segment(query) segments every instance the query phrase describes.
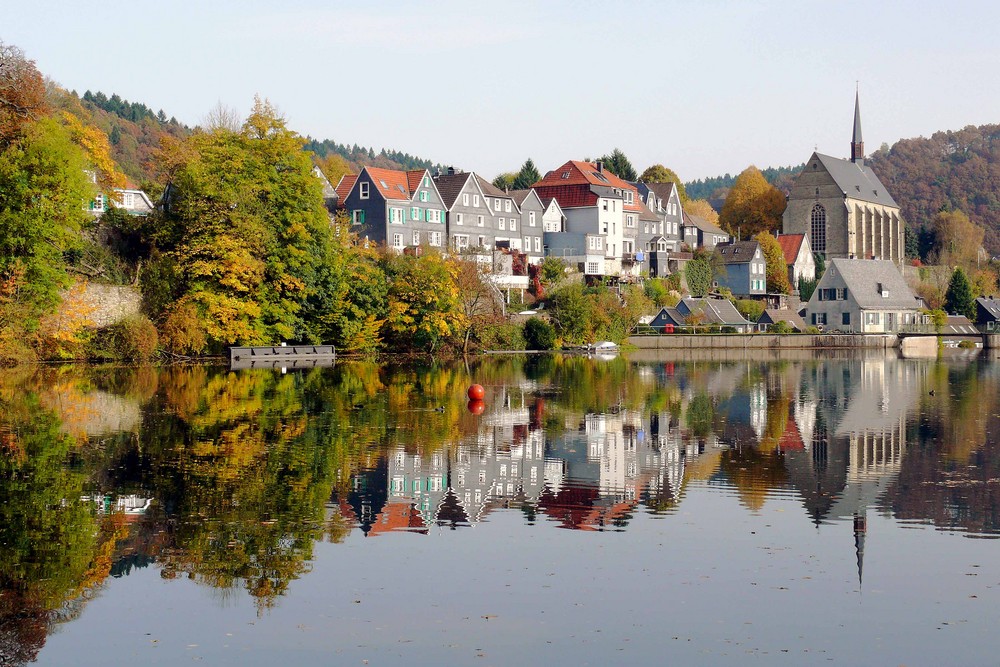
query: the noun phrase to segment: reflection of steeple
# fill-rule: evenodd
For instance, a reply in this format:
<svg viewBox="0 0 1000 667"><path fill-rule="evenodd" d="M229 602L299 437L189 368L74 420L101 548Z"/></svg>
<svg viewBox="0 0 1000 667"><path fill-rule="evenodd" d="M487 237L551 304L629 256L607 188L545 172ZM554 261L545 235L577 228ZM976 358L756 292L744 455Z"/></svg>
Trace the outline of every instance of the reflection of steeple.
<svg viewBox="0 0 1000 667"><path fill-rule="evenodd" d="M859 591L862 584L864 550L866 531L866 516L865 509L862 509L860 514L855 513L854 518L854 530L856 553L859 587Z"/></svg>

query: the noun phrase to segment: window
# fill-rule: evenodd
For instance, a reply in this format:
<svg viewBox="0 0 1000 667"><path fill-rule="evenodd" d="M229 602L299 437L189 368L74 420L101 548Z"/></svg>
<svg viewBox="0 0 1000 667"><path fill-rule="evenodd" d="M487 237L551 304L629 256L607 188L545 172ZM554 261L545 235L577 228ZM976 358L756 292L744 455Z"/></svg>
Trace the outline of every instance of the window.
<svg viewBox="0 0 1000 667"><path fill-rule="evenodd" d="M478 243L477 247L481 247L481 248L486 246L486 237L482 235L478 235Z"/></svg>
<svg viewBox="0 0 1000 667"><path fill-rule="evenodd" d="M847 288L836 288L836 300L847 300Z"/></svg>
<svg viewBox="0 0 1000 667"><path fill-rule="evenodd" d="M421 209L417 207L412 207L411 210L410 220L420 220L421 216Z"/></svg>
<svg viewBox="0 0 1000 667"><path fill-rule="evenodd" d="M865 320L866 324L876 325L880 324L881 320L881 313L877 312L865 312Z"/></svg>
<svg viewBox="0 0 1000 667"><path fill-rule="evenodd" d="M634 193L628 189L623 192L625 203L630 204L634 203Z"/></svg>
<svg viewBox="0 0 1000 667"><path fill-rule="evenodd" d="M391 207L389 209L389 220L390 224L401 224L403 221L403 210Z"/></svg>
<svg viewBox="0 0 1000 667"><path fill-rule="evenodd" d="M463 219L463 214L461 213L457 213L456 216L456 225L461 226L464 224Z"/></svg>
<svg viewBox="0 0 1000 667"><path fill-rule="evenodd" d="M441 232L438 232L430 232L430 245L432 246L441 247Z"/></svg>
<svg viewBox="0 0 1000 667"><path fill-rule="evenodd" d="M369 188L370 184L366 181L364 181L359 184L359 192L360 198L364 200L369 198Z"/></svg>
<svg viewBox="0 0 1000 667"><path fill-rule="evenodd" d="M413 231L412 234L412 245L417 246L421 245L420 244L420 232L418 231Z"/></svg>
<svg viewBox="0 0 1000 667"><path fill-rule="evenodd" d="M393 247L398 248L403 248L403 235L400 233L394 233L393 236Z"/></svg>
<svg viewBox="0 0 1000 667"><path fill-rule="evenodd" d="M812 313L812 325L825 325L827 322L827 317L826 313Z"/></svg>
<svg viewBox="0 0 1000 667"><path fill-rule="evenodd" d="M426 190L422 190L419 194L419 200L422 202L427 202L428 200L428 195Z"/></svg>
<svg viewBox="0 0 1000 667"><path fill-rule="evenodd" d="M587 262L586 268L588 274L597 274L599 271L598 262Z"/></svg>
<svg viewBox="0 0 1000 667"><path fill-rule="evenodd" d="M104 211L104 196L98 193L95 197L91 205L91 210L96 211Z"/></svg>
<svg viewBox="0 0 1000 667"><path fill-rule="evenodd" d="M527 252L532 250L531 249L531 237L527 236L523 237L523 250Z"/></svg>
<svg viewBox="0 0 1000 667"><path fill-rule="evenodd" d="M423 178L423 187L428 188L426 187L430 187L429 177L425 175Z"/></svg>
<svg viewBox="0 0 1000 667"><path fill-rule="evenodd" d="M477 226L479 227L483 227L484 225L484 216L482 215L478 215L477 218Z"/></svg>
<svg viewBox="0 0 1000 667"><path fill-rule="evenodd" d="M131 209L135 207L135 194L127 192L122 194L122 206L127 209Z"/></svg>
<svg viewBox="0 0 1000 667"><path fill-rule="evenodd" d="M626 218L627 227L631 228L636 226L636 217L632 215L628 215Z"/></svg>
<svg viewBox="0 0 1000 667"><path fill-rule="evenodd" d="M498 217L498 229L501 230L506 230L506 220L504 217L500 217L499 219Z"/></svg>
<svg viewBox="0 0 1000 667"><path fill-rule="evenodd" d="M608 211L609 209L608 200L601 199L602 205L602 207L604 211Z"/></svg>
<svg viewBox="0 0 1000 667"><path fill-rule="evenodd" d="M475 207L479 207L480 205L480 198L478 194L474 195L473 196L473 206Z"/></svg>
<svg viewBox="0 0 1000 667"><path fill-rule="evenodd" d="M501 209L501 203L500 199L496 198L494 198L494 210L496 211L500 211Z"/></svg>
<svg viewBox="0 0 1000 667"><path fill-rule="evenodd" d="M462 201L464 206L468 206L469 204L469 194L467 193L463 193Z"/></svg>
<svg viewBox="0 0 1000 667"><path fill-rule="evenodd" d="M541 251L541 237L534 237L534 249L536 253L542 252Z"/></svg>
<svg viewBox="0 0 1000 667"><path fill-rule="evenodd" d="M516 223L516 219L511 217L509 221L510 225L509 227L511 231L515 231L517 226Z"/></svg>
<svg viewBox="0 0 1000 667"><path fill-rule="evenodd" d="M817 203L814 206L811 212L811 230L810 239L813 251L819 253L825 253L826 249L827 223L825 209L822 205Z"/></svg>
<svg viewBox="0 0 1000 667"><path fill-rule="evenodd" d="M364 224L365 218L365 210L353 210L352 213L352 223L356 225Z"/></svg>
<svg viewBox="0 0 1000 667"><path fill-rule="evenodd" d="M533 227L536 226L536 214L534 211L530 211L529 214L529 226Z"/></svg>
<svg viewBox="0 0 1000 667"><path fill-rule="evenodd" d="M469 238L468 235L461 234L459 235L455 235L454 240L455 247L460 250L468 247Z"/></svg>
<svg viewBox="0 0 1000 667"><path fill-rule="evenodd" d="M511 201L509 200L505 200L504 203L504 208L505 212L511 212Z"/></svg>
<svg viewBox="0 0 1000 667"><path fill-rule="evenodd" d="M845 312L843 313L842 314L842 324L846 326L850 326L851 322L850 312Z"/></svg>

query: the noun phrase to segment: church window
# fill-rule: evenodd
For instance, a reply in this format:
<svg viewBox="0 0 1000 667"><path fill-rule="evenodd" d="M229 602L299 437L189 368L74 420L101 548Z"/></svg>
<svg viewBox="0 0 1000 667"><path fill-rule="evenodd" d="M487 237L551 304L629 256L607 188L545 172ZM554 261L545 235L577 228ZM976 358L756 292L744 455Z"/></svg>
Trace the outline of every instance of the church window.
<svg viewBox="0 0 1000 667"><path fill-rule="evenodd" d="M826 245L827 225L825 208L821 204L816 204L813 208L811 214L811 229L810 231L812 246L815 252L822 253L826 253Z"/></svg>

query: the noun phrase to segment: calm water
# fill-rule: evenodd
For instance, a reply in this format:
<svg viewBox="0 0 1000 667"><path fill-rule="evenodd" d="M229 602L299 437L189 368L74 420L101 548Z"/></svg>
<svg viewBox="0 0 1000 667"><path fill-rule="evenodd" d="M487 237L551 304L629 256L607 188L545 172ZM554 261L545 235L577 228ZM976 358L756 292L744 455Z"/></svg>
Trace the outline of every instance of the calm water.
<svg viewBox="0 0 1000 667"><path fill-rule="evenodd" d="M408 368L349 362L307 372L241 371L204 367L149 369L64 367L6 371L0 378L0 664L85 665L154 664L272 665L803 664L887 665L998 664L1000 643L1000 450L1000 363L963 356L938 361L869 357L794 360L593 359L543 356L498 358L467 366ZM465 390L474 381L487 387L484 406L467 405Z"/></svg>

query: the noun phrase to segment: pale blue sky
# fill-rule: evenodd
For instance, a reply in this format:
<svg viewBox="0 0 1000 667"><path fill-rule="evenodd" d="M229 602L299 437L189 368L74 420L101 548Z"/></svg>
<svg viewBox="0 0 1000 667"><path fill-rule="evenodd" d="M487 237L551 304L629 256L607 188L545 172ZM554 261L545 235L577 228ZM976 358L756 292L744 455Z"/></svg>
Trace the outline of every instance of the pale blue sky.
<svg viewBox="0 0 1000 667"><path fill-rule="evenodd" d="M0 40L21 47L44 74L70 89L115 92L194 126L219 102L245 113L257 92L279 106L296 132L343 142L392 148L487 175L516 168L530 155L543 172L566 161L622 148L638 170L662 162L687 180L741 170L752 163L762 167L802 163L814 148L842 158L848 156L856 79L860 81L866 151L905 137L926 136L938 130L1000 122L1000 7L989 2L787 2L774 0L682 2L483 2L446 0L437 2L126 2L89 3L53 0L7 6L0 20Z"/></svg>

